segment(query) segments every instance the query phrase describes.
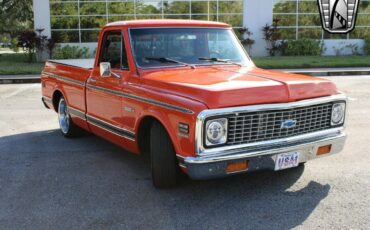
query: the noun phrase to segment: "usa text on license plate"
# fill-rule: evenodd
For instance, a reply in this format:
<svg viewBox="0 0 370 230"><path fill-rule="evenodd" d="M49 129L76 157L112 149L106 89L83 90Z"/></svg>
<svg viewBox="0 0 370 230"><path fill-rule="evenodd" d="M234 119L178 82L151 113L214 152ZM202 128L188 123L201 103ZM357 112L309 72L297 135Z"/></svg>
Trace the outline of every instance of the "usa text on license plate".
<svg viewBox="0 0 370 230"><path fill-rule="evenodd" d="M298 166L299 162L299 152L292 152L290 153L286 153L278 154L276 157L275 166L275 170L280 170L284 169Z"/></svg>

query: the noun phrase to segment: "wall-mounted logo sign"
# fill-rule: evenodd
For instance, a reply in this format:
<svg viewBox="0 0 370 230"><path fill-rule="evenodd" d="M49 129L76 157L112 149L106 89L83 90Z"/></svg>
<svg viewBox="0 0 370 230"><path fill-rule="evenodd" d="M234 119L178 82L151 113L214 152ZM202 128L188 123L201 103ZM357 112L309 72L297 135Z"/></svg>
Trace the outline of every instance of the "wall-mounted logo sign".
<svg viewBox="0 0 370 230"><path fill-rule="evenodd" d="M347 33L353 30L355 27L356 18L359 0L318 0L319 7L321 16L322 26L324 30L330 33Z"/></svg>

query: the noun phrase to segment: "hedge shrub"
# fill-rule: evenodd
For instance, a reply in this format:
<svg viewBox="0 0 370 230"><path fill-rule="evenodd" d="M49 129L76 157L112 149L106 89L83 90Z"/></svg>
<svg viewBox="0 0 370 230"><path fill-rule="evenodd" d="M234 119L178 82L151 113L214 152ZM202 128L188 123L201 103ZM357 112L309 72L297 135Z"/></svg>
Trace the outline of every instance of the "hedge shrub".
<svg viewBox="0 0 370 230"><path fill-rule="evenodd" d="M89 49L85 47L81 48L77 46L73 46L67 45L62 47L59 45L58 45L55 50L52 56L53 59L71 59L88 58L89 56Z"/></svg>
<svg viewBox="0 0 370 230"><path fill-rule="evenodd" d="M283 42L283 46L282 51L283 51L283 55L292 56L317 56L321 55L323 49L323 45L322 44L319 40L309 39L299 39L297 40L286 40Z"/></svg>
<svg viewBox="0 0 370 230"><path fill-rule="evenodd" d="M366 38L365 37L364 52L365 54L370 55L370 37Z"/></svg>

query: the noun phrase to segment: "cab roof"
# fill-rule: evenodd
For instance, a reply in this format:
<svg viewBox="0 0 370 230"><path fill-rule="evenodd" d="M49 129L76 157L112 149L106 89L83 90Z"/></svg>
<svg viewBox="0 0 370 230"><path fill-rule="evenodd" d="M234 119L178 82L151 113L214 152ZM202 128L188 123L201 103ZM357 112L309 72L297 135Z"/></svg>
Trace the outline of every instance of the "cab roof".
<svg viewBox="0 0 370 230"><path fill-rule="evenodd" d="M225 23L208 21L194 20L187 20L167 19L155 19L151 20L136 20L122 21L118 21L110 23L107 24L106 27L114 27L118 26L131 27L177 27L175 26L184 27L212 27L227 28L231 28L231 25Z"/></svg>

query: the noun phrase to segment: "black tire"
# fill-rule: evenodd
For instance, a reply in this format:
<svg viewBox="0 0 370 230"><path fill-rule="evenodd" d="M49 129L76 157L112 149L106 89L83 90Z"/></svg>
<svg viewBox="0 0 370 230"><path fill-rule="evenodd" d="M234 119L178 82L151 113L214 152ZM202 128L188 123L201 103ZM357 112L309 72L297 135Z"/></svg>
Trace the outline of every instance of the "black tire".
<svg viewBox="0 0 370 230"><path fill-rule="evenodd" d="M58 118L60 129L61 132L64 137L70 138L78 136L81 134L81 129L73 123L73 122L70 115L68 110L68 106L64 98L62 97L61 97L58 103Z"/></svg>
<svg viewBox="0 0 370 230"><path fill-rule="evenodd" d="M150 145L151 167L153 185L157 188L168 188L175 187L177 183L178 165L174 148L170 138L167 132L163 126L159 122L154 122L151 128L150 133Z"/></svg>

